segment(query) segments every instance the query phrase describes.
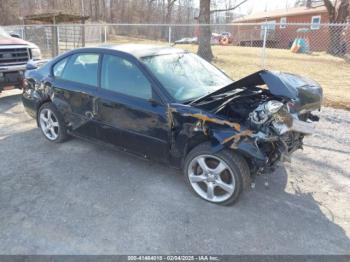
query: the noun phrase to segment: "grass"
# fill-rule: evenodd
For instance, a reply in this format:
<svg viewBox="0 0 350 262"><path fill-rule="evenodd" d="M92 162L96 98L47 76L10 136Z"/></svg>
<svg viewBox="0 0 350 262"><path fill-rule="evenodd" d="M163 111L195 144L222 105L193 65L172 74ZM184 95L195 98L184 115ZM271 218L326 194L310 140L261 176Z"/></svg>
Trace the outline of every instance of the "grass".
<svg viewBox="0 0 350 262"><path fill-rule="evenodd" d="M294 54L288 50L274 49L266 49L265 68L275 70L297 74L306 76L316 81L322 86L324 93L324 105L350 110L350 63L343 59L329 55L324 52L315 52L310 55L306 54ZM234 79L238 79L254 72L262 68L262 48L227 46L214 46L213 49L214 58L213 63L220 68L225 71L228 75ZM183 46L181 48L194 52L197 50L197 46Z"/></svg>
<svg viewBox="0 0 350 262"><path fill-rule="evenodd" d="M311 54L297 54L293 53L289 50L275 49L266 49L265 60L265 68L267 69L293 73L306 76L318 82L323 87L324 95L324 105L350 110L350 64L348 60L332 56L324 52L314 52ZM213 63L227 73L232 79L238 79L261 69L263 65L262 56L262 48L229 46L212 46L214 57ZM159 41L153 41L141 38L120 36L114 36L110 39L112 43L121 44L129 43L156 44L166 45L167 43ZM196 53L198 45L177 45L177 47Z"/></svg>

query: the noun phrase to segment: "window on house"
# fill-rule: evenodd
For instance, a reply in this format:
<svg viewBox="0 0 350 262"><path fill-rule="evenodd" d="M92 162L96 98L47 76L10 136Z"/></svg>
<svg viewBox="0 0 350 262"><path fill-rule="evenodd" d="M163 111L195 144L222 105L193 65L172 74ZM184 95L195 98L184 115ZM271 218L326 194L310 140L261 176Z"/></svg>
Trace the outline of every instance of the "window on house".
<svg viewBox="0 0 350 262"><path fill-rule="evenodd" d="M320 29L321 17L322 16L312 16L311 21L311 29L314 30Z"/></svg>
<svg viewBox="0 0 350 262"><path fill-rule="evenodd" d="M286 26L287 18L285 17L281 17L280 20L280 28L282 29L286 28Z"/></svg>
<svg viewBox="0 0 350 262"><path fill-rule="evenodd" d="M261 23L261 29L264 30L265 28L269 31L274 31L276 27L276 20L270 20L272 21L268 21Z"/></svg>

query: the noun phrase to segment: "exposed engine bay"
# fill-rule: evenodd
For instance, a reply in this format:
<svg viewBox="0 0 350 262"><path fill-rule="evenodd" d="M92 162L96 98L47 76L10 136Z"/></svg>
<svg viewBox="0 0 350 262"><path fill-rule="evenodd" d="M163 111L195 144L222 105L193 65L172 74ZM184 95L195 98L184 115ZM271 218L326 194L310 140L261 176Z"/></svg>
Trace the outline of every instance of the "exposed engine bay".
<svg viewBox="0 0 350 262"><path fill-rule="evenodd" d="M304 136L313 133L313 126L310 122L309 116L315 120L315 116L310 113L304 115L300 115L291 113L287 101L280 101L273 97L260 92L261 93L240 97L233 100L218 112L218 113L229 117L230 121L237 122L253 131L252 137L255 137L255 141L260 149L261 147L265 153L269 155L269 162L271 166L278 160L289 161L289 155L296 150L302 147L302 143Z"/></svg>
<svg viewBox="0 0 350 262"><path fill-rule="evenodd" d="M224 119L215 121L209 115L191 114L202 121L202 129L221 143L215 148L219 150L225 146L242 151L251 157L253 155L255 159L252 165L253 171L260 174L280 161L290 161L290 154L296 150L302 148L304 136L314 133L313 121L317 121L318 117L311 112L320 109L322 98L322 90L320 86L311 80L290 74L278 73L263 70L233 83L232 85L224 88L220 91L197 100L191 103L208 112L212 113L214 118ZM215 127L215 123L231 126L234 131ZM240 127L234 126L235 122Z"/></svg>

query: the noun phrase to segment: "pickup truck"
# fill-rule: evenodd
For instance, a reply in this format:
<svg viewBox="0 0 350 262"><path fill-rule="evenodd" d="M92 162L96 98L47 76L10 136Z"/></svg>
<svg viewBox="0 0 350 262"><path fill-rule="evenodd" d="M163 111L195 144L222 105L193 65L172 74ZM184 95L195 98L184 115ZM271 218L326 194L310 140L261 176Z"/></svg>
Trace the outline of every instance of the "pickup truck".
<svg viewBox="0 0 350 262"><path fill-rule="evenodd" d="M19 38L16 36L12 36L0 27L0 92L6 87L13 87L20 88L22 85L23 76L28 62L32 62L36 63L40 62L41 58L41 52L37 45Z"/></svg>

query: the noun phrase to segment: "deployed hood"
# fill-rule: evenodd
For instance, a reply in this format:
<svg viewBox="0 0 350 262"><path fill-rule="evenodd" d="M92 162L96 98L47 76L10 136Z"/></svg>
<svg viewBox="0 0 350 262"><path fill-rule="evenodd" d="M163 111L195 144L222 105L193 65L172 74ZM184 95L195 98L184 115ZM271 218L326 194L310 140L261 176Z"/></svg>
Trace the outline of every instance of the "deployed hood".
<svg viewBox="0 0 350 262"><path fill-rule="evenodd" d="M221 94L227 93L233 90L243 88L254 89L258 86L266 85L266 86L271 94L277 97L282 97L297 102L298 108L307 107L311 107L315 109L320 107L322 100L322 89L318 83L308 78L292 74L272 71L265 70L261 70L234 82L214 92L195 100L190 104L196 104Z"/></svg>

